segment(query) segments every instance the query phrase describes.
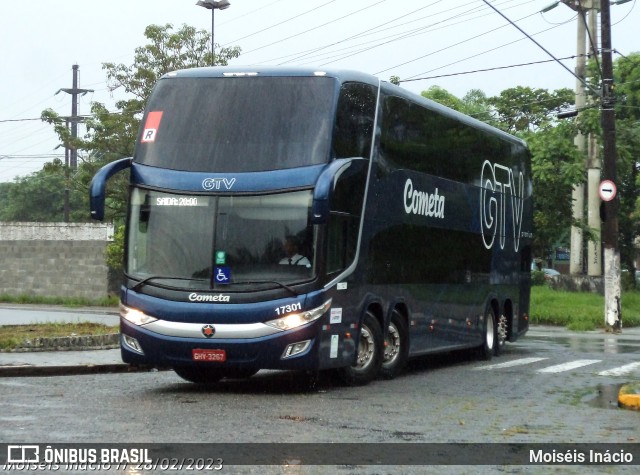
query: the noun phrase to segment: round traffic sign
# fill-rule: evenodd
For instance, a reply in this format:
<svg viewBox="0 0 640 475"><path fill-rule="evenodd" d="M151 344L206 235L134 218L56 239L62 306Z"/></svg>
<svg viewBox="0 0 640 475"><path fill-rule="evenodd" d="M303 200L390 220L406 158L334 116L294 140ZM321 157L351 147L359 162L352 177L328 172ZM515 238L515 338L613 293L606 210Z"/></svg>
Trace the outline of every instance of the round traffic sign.
<svg viewBox="0 0 640 475"><path fill-rule="evenodd" d="M603 180L599 186L599 192L600 198L604 201L610 201L614 199L616 195L617 191L616 185L610 180Z"/></svg>

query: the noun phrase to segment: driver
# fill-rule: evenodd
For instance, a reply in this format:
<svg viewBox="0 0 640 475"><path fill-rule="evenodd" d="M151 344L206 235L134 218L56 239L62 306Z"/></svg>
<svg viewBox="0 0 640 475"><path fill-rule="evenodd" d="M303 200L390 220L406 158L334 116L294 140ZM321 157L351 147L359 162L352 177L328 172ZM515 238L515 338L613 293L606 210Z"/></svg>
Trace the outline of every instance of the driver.
<svg viewBox="0 0 640 475"><path fill-rule="evenodd" d="M298 242L295 236L287 236L284 242L283 247L286 257L282 258L279 262L279 264L284 265L301 265L307 267L311 267L311 264L307 257L299 254L299 249Z"/></svg>

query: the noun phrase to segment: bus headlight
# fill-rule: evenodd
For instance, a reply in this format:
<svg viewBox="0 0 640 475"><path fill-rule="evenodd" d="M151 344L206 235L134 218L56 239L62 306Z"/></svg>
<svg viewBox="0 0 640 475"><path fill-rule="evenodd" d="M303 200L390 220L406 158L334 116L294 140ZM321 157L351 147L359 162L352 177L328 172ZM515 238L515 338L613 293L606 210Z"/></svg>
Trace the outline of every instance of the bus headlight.
<svg viewBox="0 0 640 475"><path fill-rule="evenodd" d="M138 310L124 305L120 302L120 316L126 320L138 326L144 325L153 322L157 320L157 318L148 315Z"/></svg>
<svg viewBox="0 0 640 475"><path fill-rule="evenodd" d="M313 309L303 312L290 314L277 319L265 322L265 324L276 328L283 331L292 329L307 324L316 320L319 318L329 310L331 306L331 299L330 299L322 305Z"/></svg>

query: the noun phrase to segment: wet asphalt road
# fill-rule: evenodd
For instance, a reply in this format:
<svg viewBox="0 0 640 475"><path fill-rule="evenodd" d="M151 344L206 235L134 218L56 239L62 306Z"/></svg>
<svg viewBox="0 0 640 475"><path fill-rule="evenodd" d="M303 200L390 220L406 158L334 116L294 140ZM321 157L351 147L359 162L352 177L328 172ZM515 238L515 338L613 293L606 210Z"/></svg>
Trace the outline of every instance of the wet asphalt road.
<svg viewBox="0 0 640 475"><path fill-rule="evenodd" d="M405 374L392 381L377 381L365 387L343 387L326 376L310 388L309 380L299 373L263 371L249 380L228 380L207 389L184 382L171 371L30 378L1 378L0 391L3 409L0 419L0 441L173 443L186 442L330 442L367 443L492 442L557 444L562 443L637 443L640 439L640 413L617 408L615 401L616 389L623 383L640 379L640 332L611 335L598 332L577 334L540 326L515 344L508 345L504 355L491 361L477 361L468 351L415 360ZM313 466L265 467L228 467L223 473L637 473L638 467L563 466L559 467L449 467L369 466L333 466L329 472Z"/></svg>

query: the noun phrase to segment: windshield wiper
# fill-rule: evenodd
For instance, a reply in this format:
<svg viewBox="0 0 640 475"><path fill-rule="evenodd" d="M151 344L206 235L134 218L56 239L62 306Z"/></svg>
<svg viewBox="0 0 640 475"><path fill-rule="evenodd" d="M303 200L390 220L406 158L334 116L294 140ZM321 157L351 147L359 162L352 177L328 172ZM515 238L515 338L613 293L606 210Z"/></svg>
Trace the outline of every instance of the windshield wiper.
<svg viewBox="0 0 640 475"><path fill-rule="evenodd" d="M258 280L256 281L250 281L232 282L232 284L244 285L253 284L262 284L271 283L276 284L281 287L292 293L292 294L296 296L300 295L295 289L285 284L275 280Z"/></svg>
<svg viewBox="0 0 640 475"><path fill-rule="evenodd" d="M143 286L152 280L161 279L173 280L186 281L207 281L207 279L182 278L181 277L159 276L150 276L143 279L136 283L132 288L132 290L137 291Z"/></svg>

